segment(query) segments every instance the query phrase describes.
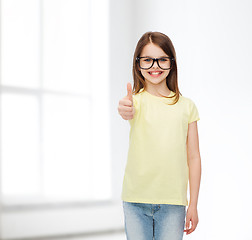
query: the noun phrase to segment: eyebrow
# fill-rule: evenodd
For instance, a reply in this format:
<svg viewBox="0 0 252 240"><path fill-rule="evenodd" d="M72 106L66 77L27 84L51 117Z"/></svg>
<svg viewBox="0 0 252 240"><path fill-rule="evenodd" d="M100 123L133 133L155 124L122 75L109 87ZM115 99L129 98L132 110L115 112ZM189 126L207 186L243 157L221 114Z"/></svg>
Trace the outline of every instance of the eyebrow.
<svg viewBox="0 0 252 240"><path fill-rule="evenodd" d="M166 57L170 57L168 56L163 56L165 55L161 56L158 58ZM154 57L148 56L142 56L145 57L153 58Z"/></svg>

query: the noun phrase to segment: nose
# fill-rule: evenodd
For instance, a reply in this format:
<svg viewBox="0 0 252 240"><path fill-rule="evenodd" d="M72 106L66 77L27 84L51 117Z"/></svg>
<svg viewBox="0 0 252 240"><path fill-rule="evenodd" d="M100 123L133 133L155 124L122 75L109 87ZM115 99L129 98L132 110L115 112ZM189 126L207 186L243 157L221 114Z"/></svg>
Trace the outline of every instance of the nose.
<svg viewBox="0 0 252 240"><path fill-rule="evenodd" d="M159 60L155 59L154 58L154 62L152 67L155 68L159 68L157 61Z"/></svg>

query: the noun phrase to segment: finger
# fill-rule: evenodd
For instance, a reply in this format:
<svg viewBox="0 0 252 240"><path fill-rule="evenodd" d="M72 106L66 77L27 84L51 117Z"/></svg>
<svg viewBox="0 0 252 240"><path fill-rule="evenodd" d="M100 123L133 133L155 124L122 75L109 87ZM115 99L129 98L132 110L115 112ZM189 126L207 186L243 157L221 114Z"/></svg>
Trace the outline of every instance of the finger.
<svg viewBox="0 0 252 240"><path fill-rule="evenodd" d="M191 221L192 223L192 225L190 229L189 229L187 234L189 234L193 232L195 230L196 226L193 220Z"/></svg>
<svg viewBox="0 0 252 240"><path fill-rule="evenodd" d="M132 90L132 88L131 83L127 83L127 96L130 101L131 99L132 104L133 103Z"/></svg>
<svg viewBox="0 0 252 240"><path fill-rule="evenodd" d="M196 228L190 228L187 233L188 234L192 233L195 229Z"/></svg>
<svg viewBox="0 0 252 240"><path fill-rule="evenodd" d="M186 230L188 230L190 226L190 219L186 219L186 222L185 227L186 225Z"/></svg>
<svg viewBox="0 0 252 240"><path fill-rule="evenodd" d="M191 223L192 221L192 225L190 229L190 232L193 232L196 228L196 222L192 219Z"/></svg>
<svg viewBox="0 0 252 240"><path fill-rule="evenodd" d="M190 218L186 219L186 224L185 225L186 229L185 230L186 234L189 234L190 228L190 219L188 219Z"/></svg>
<svg viewBox="0 0 252 240"><path fill-rule="evenodd" d="M132 103L127 97L126 95L126 97L122 99L119 101L119 105L127 106L132 107Z"/></svg>
<svg viewBox="0 0 252 240"><path fill-rule="evenodd" d="M127 106L120 107L119 105L118 109L120 112L124 114L125 113L133 113L134 109L134 108Z"/></svg>

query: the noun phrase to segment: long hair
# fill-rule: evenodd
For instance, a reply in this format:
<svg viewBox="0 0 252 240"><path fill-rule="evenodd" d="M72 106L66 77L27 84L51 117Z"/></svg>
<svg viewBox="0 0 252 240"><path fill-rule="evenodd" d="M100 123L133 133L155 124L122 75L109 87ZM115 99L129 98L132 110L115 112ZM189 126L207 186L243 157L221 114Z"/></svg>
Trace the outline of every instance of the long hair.
<svg viewBox="0 0 252 240"><path fill-rule="evenodd" d="M160 32L154 32L150 31L145 33L144 33L140 39L139 40L136 47L133 59L133 70L132 68L134 83L132 93L135 94L139 92L142 88L144 89L146 88L146 84L145 80L138 67L137 57L140 57L140 53L141 54L143 49L147 44L152 43L160 47L168 56L173 58L174 60L170 63L172 63L170 71L167 77L166 78L166 83L167 87L175 93L175 95L170 97L163 96L161 93L162 97L169 98L171 98L175 96L173 103L174 105L178 101L181 94L178 87L177 74L177 70L176 53L173 45L172 42L168 36Z"/></svg>

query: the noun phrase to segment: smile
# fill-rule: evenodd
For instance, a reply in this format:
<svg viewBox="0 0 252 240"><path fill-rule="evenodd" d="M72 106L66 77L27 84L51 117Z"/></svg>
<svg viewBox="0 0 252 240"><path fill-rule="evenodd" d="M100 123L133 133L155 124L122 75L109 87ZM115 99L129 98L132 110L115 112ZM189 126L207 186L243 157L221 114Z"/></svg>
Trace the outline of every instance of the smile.
<svg viewBox="0 0 252 240"><path fill-rule="evenodd" d="M154 71L152 72L148 72L151 76L155 77L159 76L164 72L160 71Z"/></svg>

